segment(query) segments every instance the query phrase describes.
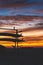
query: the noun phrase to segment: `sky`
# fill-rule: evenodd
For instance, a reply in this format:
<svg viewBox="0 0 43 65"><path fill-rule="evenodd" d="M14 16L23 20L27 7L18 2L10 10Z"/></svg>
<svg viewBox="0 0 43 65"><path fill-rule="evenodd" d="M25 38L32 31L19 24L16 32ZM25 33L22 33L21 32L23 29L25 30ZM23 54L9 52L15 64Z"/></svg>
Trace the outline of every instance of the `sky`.
<svg viewBox="0 0 43 65"><path fill-rule="evenodd" d="M28 15L33 16L43 16L43 0L0 0L0 16L10 16L23 15L27 15L30 16Z"/></svg>
<svg viewBox="0 0 43 65"><path fill-rule="evenodd" d="M22 30L22 33L24 37L25 42L19 44L20 48L21 46L25 47L23 46L30 47L43 47L43 0L0 0L0 28L6 28L6 30L3 30L5 29L0 29L0 33L1 32L5 33L4 32L10 33L14 33L14 30L7 30L8 29L13 29L13 27L14 27L19 30ZM5 41L1 42L3 41L0 41L0 45L9 46L11 47L14 46L14 42L10 42L9 40L9 42ZM1 36L0 37L1 38L7 38L5 37L9 38L11 38L13 37Z"/></svg>
<svg viewBox="0 0 43 65"><path fill-rule="evenodd" d="M0 20L0 28L5 28L7 30L2 29L0 29L0 34L1 32L6 33L10 33L14 34L15 32L15 30L8 30L9 29L13 29L14 27L20 31L22 30L22 32L20 34L22 33L23 37L25 41L26 42L23 42L19 44L17 44L21 47L42 47L43 45L43 17L37 17L33 16L35 17L31 16L17 16L16 18L14 17L10 18L12 17L8 17L6 20L6 17L1 17ZM2 41L4 42L0 41L0 45L3 45L7 47L10 46L10 47L14 46L14 42L9 42L11 41L7 42L9 41ZM5 36L0 36L0 38L11 38L13 37ZM3 19L4 19L4 20L3 21Z"/></svg>

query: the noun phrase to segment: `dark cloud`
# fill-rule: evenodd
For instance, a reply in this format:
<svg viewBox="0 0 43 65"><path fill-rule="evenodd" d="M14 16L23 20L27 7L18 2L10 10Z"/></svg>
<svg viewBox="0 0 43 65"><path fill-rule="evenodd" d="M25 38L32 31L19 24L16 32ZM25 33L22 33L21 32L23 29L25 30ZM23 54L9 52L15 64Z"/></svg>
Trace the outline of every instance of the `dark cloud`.
<svg viewBox="0 0 43 65"><path fill-rule="evenodd" d="M43 0L0 0L0 4L9 4L20 3L41 3L39 2L43 3Z"/></svg>
<svg viewBox="0 0 43 65"><path fill-rule="evenodd" d="M38 27L42 27L43 29L43 22L40 22L35 25Z"/></svg>
<svg viewBox="0 0 43 65"><path fill-rule="evenodd" d="M21 3L26 3L28 1L26 0L0 0L0 3L1 5L6 4L10 4Z"/></svg>

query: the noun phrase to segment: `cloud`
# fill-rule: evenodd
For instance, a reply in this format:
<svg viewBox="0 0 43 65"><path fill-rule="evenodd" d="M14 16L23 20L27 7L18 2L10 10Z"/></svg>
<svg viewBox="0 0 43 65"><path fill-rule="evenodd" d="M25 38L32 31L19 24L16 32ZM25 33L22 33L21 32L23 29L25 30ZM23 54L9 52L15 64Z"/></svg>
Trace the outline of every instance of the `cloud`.
<svg viewBox="0 0 43 65"><path fill-rule="evenodd" d="M7 5L0 6L0 13L1 11L0 16L12 16L21 15L25 15L23 16L27 15L30 16L28 15L33 16L43 16L43 12L38 12L39 10L43 10L43 4L32 3L30 4L15 4L9 5L11 4ZM5 6L5 7L4 8L4 6Z"/></svg>
<svg viewBox="0 0 43 65"><path fill-rule="evenodd" d="M19 3L43 3L43 0L3 0L5 1L1 0L0 0L0 4L8 4Z"/></svg>
<svg viewBox="0 0 43 65"><path fill-rule="evenodd" d="M32 42L37 41L37 42L43 40L43 36L39 36L37 37L24 37L25 42L26 41L29 41L31 42L34 41Z"/></svg>
<svg viewBox="0 0 43 65"><path fill-rule="evenodd" d="M43 6L43 2L41 3L36 2L38 3L35 2L30 2L27 0L2 0L4 1L0 0L0 8L12 8L10 7L14 8L21 7L26 7L26 6L30 7L34 6L32 7L36 6L34 7L39 6L41 6L39 7Z"/></svg>
<svg viewBox="0 0 43 65"><path fill-rule="evenodd" d="M41 13L42 12L43 14L43 9L39 10L36 10Z"/></svg>
<svg viewBox="0 0 43 65"><path fill-rule="evenodd" d="M0 28L8 28L13 29L14 25L16 28L17 29L19 29L23 31L24 32L26 32L29 31L27 32L32 31L30 32L35 31L42 31L43 29L43 17L35 17L29 16L31 17L25 16L16 16L12 17L13 16L9 17L0 17ZM27 19L28 19L28 20L27 21Z"/></svg>
<svg viewBox="0 0 43 65"><path fill-rule="evenodd" d="M39 27L43 28L43 22L39 22L41 23L37 23L36 26Z"/></svg>

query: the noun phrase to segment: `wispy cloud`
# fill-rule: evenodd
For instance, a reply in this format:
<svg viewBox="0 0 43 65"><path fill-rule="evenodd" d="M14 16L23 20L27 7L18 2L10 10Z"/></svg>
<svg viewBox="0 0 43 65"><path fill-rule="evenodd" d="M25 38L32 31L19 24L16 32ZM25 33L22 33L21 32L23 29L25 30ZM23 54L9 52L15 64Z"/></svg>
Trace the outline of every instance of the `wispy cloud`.
<svg viewBox="0 0 43 65"><path fill-rule="evenodd" d="M40 17L36 17L30 16L32 17L24 16L17 16L15 17L0 17L0 24L1 26L0 27L5 27L3 26L8 27L13 26L11 28L15 26L16 28L21 29L27 28L28 30L30 28L31 31L33 27L34 31L35 29L39 29L43 28L43 16L42 18Z"/></svg>

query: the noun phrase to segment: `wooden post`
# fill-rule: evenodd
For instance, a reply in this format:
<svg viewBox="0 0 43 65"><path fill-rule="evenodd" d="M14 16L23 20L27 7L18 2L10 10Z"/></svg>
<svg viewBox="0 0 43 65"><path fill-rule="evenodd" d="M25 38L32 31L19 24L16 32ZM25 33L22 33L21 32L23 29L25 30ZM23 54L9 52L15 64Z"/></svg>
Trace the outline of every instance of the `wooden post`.
<svg viewBox="0 0 43 65"><path fill-rule="evenodd" d="M17 43L17 49L18 47L18 41Z"/></svg>

